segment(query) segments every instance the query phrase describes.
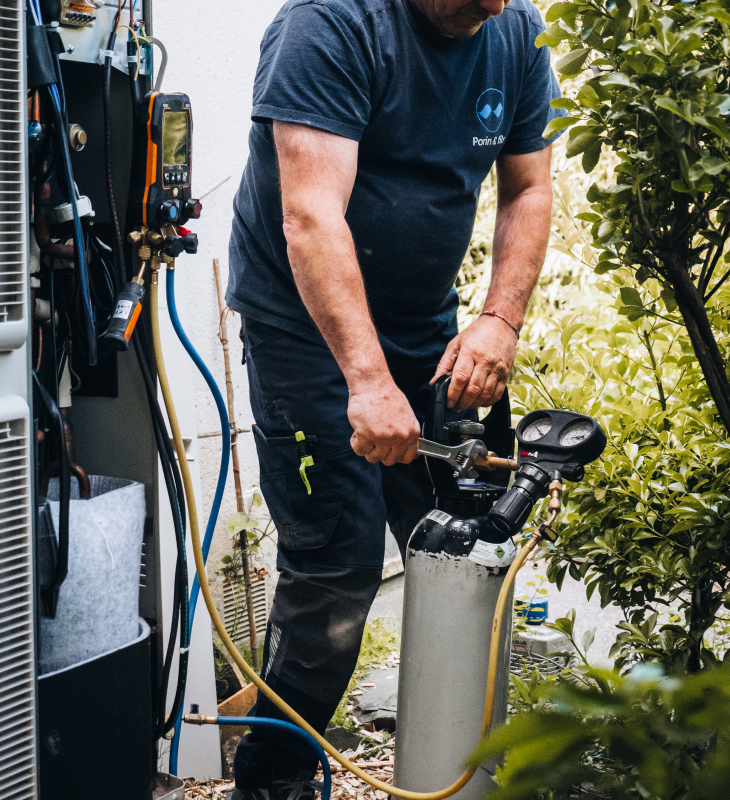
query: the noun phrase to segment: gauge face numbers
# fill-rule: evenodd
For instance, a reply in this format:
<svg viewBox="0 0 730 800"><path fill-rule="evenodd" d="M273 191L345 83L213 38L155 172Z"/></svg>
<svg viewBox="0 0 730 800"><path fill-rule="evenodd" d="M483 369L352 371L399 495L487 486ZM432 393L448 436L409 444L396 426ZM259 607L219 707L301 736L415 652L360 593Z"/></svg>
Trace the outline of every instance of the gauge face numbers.
<svg viewBox="0 0 730 800"><path fill-rule="evenodd" d="M581 419L569 425L561 434L559 442L564 447L575 447L589 438L594 433L594 426L591 420L585 419Z"/></svg>
<svg viewBox="0 0 730 800"><path fill-rule="evenodd" d="M552 429L552 421L550 417L546 416L538 419L529 424L521 434L521 438L527 442L532 442L542 438Z"/></svg>

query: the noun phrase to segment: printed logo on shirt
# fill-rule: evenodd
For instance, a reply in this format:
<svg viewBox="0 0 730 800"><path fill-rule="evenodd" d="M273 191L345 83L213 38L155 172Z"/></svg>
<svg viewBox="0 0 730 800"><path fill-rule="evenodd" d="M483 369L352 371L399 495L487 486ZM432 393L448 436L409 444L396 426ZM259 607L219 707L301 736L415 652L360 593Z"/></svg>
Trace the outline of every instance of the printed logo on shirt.
<svg viewBox="0 0 730 800"><path fill-rule="evenodd" d="M490 87L479 96L476 106L476 113L479 123L490 133L496 133L501 126L505 115L504 96L500 90ZM475 136L472 144L476 146L504 144L505 136L486 137L482 138Z"/></svg>

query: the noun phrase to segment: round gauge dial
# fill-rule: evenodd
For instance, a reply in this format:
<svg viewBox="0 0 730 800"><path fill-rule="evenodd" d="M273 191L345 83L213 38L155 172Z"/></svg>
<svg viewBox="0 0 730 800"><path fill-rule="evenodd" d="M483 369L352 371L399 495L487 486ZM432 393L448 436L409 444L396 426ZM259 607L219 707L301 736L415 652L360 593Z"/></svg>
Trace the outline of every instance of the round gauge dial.
<svg viewBox="0 0 730 800"><path fill-rule="evenodd" d="M547 416L538 419L529 424L524 430L521 435L521 437L524 441L531 442L542 438L552 429L552 420Z"/></svg>
<svg viewBox="0 0 730 800"><path fill-rule="evenodd" d="M563 430L559 440L560 444L565 447L574 447L580 444L590 437L594 430L594 426L591 420L583 419L571 424Z"/></svg>

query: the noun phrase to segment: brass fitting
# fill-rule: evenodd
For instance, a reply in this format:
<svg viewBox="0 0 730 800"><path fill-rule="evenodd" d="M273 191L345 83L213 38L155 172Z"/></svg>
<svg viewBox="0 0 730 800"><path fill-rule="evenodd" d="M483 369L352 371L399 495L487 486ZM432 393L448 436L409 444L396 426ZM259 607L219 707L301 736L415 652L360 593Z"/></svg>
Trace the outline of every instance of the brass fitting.
<svg viewBox="0 0 730 800"><path fill-rule="evenodd" d="M474 461L474 466L478 469L484 471L491 471L497 469L507 469L513 471L518 470L518 465L516 460L497 457L494 453L490 452L485 457L477 456Z"/></svg>
<svg viewBox="0 0 730 800"><path fill-rule="evenodd" d="M182 717L184 722L197 725L217 724L217 716L208 716L200 714L187 714Z"/></svg>
<svg viewBox="0 0 730 800"><path fill-rule="evenodd" d="M151 258L152 254L152 250L151 250L150 246L145 244L146 245L141 245L138 249L138 258L142 260L147 261Z"/></svg>
<svg viewBox="0 0 730 800"><path fill-rule="evenodd" d="M164 237L160 233L153 231L147 231L147 240L151 247L155 249L158 249L162 247L164 241Z"/></svg>
<svg viewBox="0 0 730 800"><path fill-rule="evenodd" d="M558 512L562 509L561 502L561 497L564 489L563 485L559 479L554 479L549 486L550 501L547 509L551 512Z"/></svg>
<svg viewBox="0 0 730 800"><path fill-rule="evenodd" d="M127 237L127 241L131 244L137 244L141 242L144 238L144 234L140 231L131 231Z"/></svg>
<svg viewBox="0 0 730 800"><path fill-rule="evenodd" d="M132 278L132 282L134 282L140 285L144 285L144 274L148 265L148 261L143 259L141 262L141 266L138 275ZM141 250L145 248L140 248Z"/></svg>

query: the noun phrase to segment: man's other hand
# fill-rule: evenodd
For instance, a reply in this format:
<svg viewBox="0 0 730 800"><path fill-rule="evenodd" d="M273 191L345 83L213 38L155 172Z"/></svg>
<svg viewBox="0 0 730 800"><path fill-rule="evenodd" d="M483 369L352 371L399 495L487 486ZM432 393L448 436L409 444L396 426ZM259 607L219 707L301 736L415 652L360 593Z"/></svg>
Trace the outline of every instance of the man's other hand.
<svg viewBox="0 0 730 800"><path fill-rule="evenodd" d="M397 387L391 378L351 389L348 407L348 417L354 431L350 441L356 454L363 456L371 463L381 462L388 467L398 463L409 463L417 457L418 440L420 436L420 426L405 396Z"/></svg>
<svg viewBox="0 0 730 800"><path fill-rule="evenodd" d="M448 394L448 406L460 410L490 406L497 402L504 392L507 378L514 361L517 340L517 336L503 320L490 316L480 316L450 342L438 366L431 385L442 375L451 374L452 378Z"/></svg>

